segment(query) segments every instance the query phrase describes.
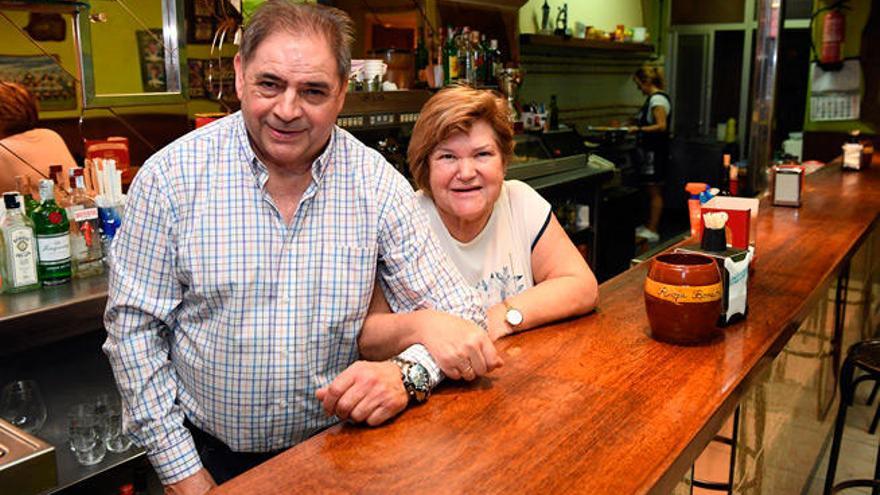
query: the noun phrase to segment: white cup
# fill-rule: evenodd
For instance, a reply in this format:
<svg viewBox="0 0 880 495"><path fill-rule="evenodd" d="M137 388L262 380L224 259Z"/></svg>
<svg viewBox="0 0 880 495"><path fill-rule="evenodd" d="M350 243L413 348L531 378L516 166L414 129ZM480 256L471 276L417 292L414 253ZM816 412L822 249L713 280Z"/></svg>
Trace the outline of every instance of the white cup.
<svg viewBox="0 0 880 495"><path fill-rule="evenodd" d="M647 38L647 29L644 27L633 27L633 36L632 41L638 43L644 43Z"/></svg>

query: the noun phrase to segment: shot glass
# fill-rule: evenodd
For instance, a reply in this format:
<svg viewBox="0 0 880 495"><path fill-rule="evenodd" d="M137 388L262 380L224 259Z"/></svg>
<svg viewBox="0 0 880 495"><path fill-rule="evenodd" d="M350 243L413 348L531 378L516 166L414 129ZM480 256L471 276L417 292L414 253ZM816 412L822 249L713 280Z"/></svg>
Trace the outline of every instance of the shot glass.
<svg viewBox="0 0 880 495"><path fill-rule="evenodd" d="M104 416L105 425L104 432L104 442L107 450L111 452L118 453L128 450L132 446L132 441L128 435L124 433L122 425L122 410L120 401L117 399L107 403Z"/></svg>
<svg viewBox="0 0 880 495"><path fill-rule="evenodd" d="M106 449L102 435L102 428L100 416L95 410L95 403L81 403L72 407L68 412L68 430L70 443L73 449L75 457L80 464L87 466L96 464L102 461L106 454Z"/></svg>

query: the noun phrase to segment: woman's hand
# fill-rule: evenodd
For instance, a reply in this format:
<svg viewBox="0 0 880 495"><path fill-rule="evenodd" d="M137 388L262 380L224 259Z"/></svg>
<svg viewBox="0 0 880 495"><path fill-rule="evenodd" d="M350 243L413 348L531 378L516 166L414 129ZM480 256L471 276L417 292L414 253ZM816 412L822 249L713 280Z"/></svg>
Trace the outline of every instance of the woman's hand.
<svg viewBox="0 0 880 495"><path fill-rule="evenodd" d="M491 306L487 312L487 322L488 334L491 341L494 342L500 338L511 334L512 330L506 321L506 307L501 303Z"/></svg>
<svg viewBox="0 0 880 495"><path fill-rule="evenodd" d="M476 324L449 314L433 310L420 310L414 314L414 328L418 335L417 340L425 346L446 376L453 379L473 380L503 365L488 334Z"/></svg>

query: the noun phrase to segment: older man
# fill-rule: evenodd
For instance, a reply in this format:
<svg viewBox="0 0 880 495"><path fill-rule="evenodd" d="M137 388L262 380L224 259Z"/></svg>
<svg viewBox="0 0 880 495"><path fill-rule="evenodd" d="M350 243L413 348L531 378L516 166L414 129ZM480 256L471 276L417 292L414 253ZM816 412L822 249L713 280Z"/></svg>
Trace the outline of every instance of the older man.
<svg viewBox="0 0 880 495"><path fill-rule="evenodd" d="M433 308L477 322L482 320L478 301L440 251L421 212L415 207L411 186L379 155L333 124L343 105L350 62L351 20L335 9L270 0L255 13L245 32L234 66L242 111L187 135L152 157L141 170L128 197L125 225L113 245L110 296L105 317L108 336L105 346L124 402L126 427L145 449L168 493L202 493L215 483L229 478L332 424L335 416L376 425L401 412L410 398L422 401L441 375L425 348L415 344L391 362L358 362L357 339L367 315L377 274L393 309L402 313ZM501 363L486 335L472 340L483 374Z"/></svg>

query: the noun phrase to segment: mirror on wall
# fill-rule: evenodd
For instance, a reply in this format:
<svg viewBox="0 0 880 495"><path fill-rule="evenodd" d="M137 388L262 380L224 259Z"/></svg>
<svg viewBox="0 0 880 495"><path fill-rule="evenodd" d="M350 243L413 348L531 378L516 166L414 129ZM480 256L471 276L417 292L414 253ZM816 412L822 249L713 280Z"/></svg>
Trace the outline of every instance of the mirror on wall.
<svg viewBox="0 0 880 495"><path fill-rule="evenodd" d="M91 0L88 10L81 11L76 24L80 43L83 104L85 108L184 102L188 81L182 76L186 61L183 38L185 34L183 2L174 0Z"/></svg>

